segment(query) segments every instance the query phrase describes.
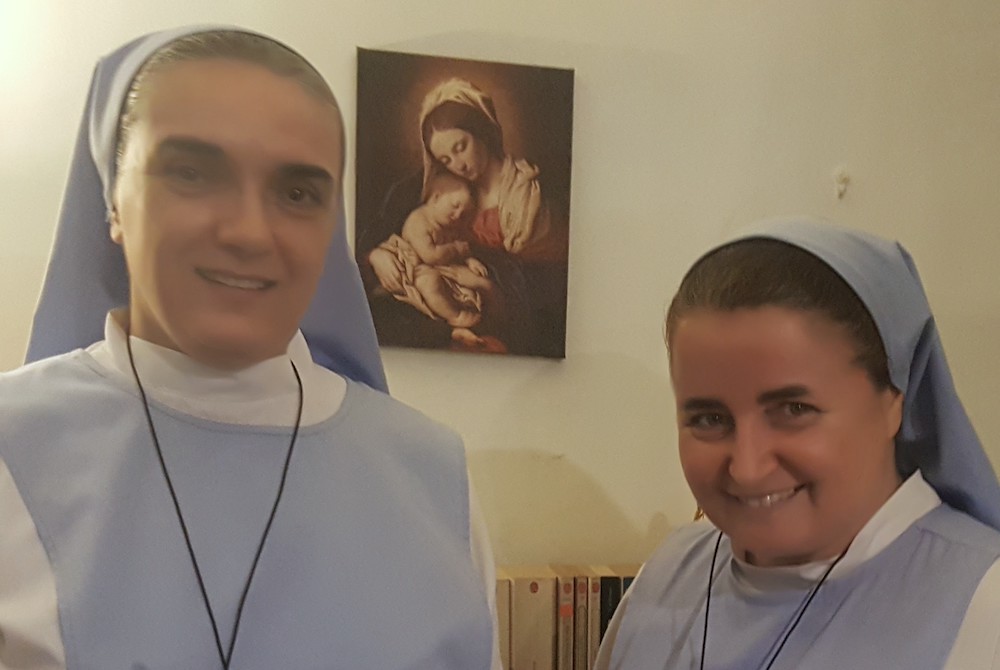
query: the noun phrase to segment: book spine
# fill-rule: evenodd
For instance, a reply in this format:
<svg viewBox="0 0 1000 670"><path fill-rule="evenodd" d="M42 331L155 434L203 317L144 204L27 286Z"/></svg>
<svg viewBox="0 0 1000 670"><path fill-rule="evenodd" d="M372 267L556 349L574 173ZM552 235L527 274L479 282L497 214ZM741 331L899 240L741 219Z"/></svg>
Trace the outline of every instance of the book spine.
<svg viewBox="0 0 1000 670"><path fill-rule="evenodd" d="M557 618L557 653L556 664L557 670L574 670L573 662L574 640L574 606L575 584L572 575L562 573L557 578L558 599Z"/></svg>
<svg viewBox="0 0 1000 670"><path fill-rule="evenodd" d="M600 578L600 637L602 640L621 598L622 592L622 582L620 577L616 575L602 575Z"/></svg>
<svg viewBox="0 0 1000 670"><path fill-rule="evenodd" d="M600 577L596 576L592 576L588 578L589 591L588 604L588 668L592 668L596 663L601 637L601 630L600 626L601 618L601 598Z"/></svg>
<svg viewBox="0 0 1000 670"><path fill-rule="evenodd" d="M511 614L511 581L499 572L496 582L496 598L498 633L498 650L503 670L510 670Z"/></svg>
<svg viewBox="0 0 1000 670"><path fill-rule="evenodd" d="M511 645L510 660L511 670L555 670L556 650L556 587L554 574L550 576L512 577L511 624Z"/></svg>
<svg viewBox="0 0 1000 670"><path fill-rule="evenodd" d="M574 670L590 670L593 666L593 662L590 658L589 651L589 616L588 611L589 589L589 579L585 576L576 576L574 580L575 593L574 602L575 606L574 617Z"/></svg>

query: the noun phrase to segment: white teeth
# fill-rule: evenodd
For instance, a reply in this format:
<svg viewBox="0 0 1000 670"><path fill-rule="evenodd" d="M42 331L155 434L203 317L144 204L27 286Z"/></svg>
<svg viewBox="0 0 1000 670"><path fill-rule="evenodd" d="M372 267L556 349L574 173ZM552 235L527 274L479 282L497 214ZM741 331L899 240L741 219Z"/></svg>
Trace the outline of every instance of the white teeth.
<svg viewBox="0 0 1000 670"><path fill-rule="evenodd" d="M272 282L265 280L245 278L240 278L222 274L210 272L201 272L201 275L206 279L215 283L234 288L246 290L260 290L266 288L272 284Z"/></svg>
<svg viewBox="0 0 1000 670"><path fill-rule="evenodd" d="M770 507L789 499L798 492L799 487L795 487L787 490L766 494L761 496L747 497L737 496L741 502L749 507L757 508Z"/></svg>
<svg viewBox="0 0 1000 670"><path fill-rule="evenodd" d="M232 278L219 278L215 280L224 285L236 288L245 289L262 289L267 283L259 280L252 280Z"/></svg>

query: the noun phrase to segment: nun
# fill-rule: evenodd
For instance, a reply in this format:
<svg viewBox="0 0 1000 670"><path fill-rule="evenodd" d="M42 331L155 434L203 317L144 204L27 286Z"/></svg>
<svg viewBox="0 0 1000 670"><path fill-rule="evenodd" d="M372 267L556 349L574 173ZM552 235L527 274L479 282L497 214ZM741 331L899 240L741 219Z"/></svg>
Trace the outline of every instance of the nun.
<svg viewBox="0 0 1000 670"><path fill-rule="evenodd" d="M676 404L681 466L705 519L675 531L649 559L618 609L599 653L598 670L728 669L843 669L970 670L1000 668L1000 485L957 395L930 309L913 260L899 244L813 220L771 221L703 256L685 275L666 317L666 339Z"/></svg>
<svg viewBox="0 0 1000 670"><path fill-rule="evenodd" d="M482 521L470 496L464 450L458 435L389 397L361 281L346 242L343 200L344 130L336 100L319 73L297 53L270 38L239 29L187 28L144 36L107 55L96 66L75 150L55 242L31 334L27 365L0 376L0 669L332 668L486 670L497 665L493 561Z"/></svg>

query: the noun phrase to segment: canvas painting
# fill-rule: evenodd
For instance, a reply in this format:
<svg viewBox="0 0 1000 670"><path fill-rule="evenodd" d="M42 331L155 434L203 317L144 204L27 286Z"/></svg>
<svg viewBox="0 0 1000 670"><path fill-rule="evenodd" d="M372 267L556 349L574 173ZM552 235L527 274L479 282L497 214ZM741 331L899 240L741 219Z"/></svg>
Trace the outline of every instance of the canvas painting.
<svg viewBox="0 0 1000 670"><path fill-rule="evenodd" d="M573 70L436 57L359 49L358 79L355 249L381 345L556 358L565 357L573 96Z"/></svg>

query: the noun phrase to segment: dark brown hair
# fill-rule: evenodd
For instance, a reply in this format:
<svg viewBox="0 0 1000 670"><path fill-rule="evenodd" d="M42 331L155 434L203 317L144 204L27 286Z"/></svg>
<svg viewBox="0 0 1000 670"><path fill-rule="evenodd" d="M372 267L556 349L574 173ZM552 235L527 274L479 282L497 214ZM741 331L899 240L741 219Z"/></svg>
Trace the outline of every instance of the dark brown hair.
<svg viewBox="0 0 1000 670"><path fill-rule="evenodd" d="M745 308L776 306L821 313L844 328L853 341L857 354L856 363L865 370L878 390L893 388L889 375L887 354L875 323L861 299L836 271L816 256L798 247L779 240L763 238L750 238L731 243L712 251L695 263L685 276L669 308L666 319L665 333L668 351L678 323L690 310L705 309L729 311Z"/></svg>
<svg viewBox="0 0 1000 670"><path fill-rule="evenodd" d="M501 129L488 118L485 114L469 105L453 101L446 101L435 108L426 116L422 123L422 138L424 146L429 152L429 145L431 137L434 131L442 131L456 128L467 132L485 144L489 151L494 157L503 158L502 137ZM495 111L491 109L494 115Z"/></svg>
<svg viewBox="0 0 1000 670"><path fill-rule="evenodd" d="M211 59L234 59L261 66L280 76L291 78L298 83L310 94L339 110L335 97L323 77L300 55L283 44L262 35L235 30L214 30L183 36L159 49L142 65L131 83L119 118L116 149L116 162L120 165L127 144L129 131L136 120L138 103L147 91L149 77L175 63Z"/></svg>

